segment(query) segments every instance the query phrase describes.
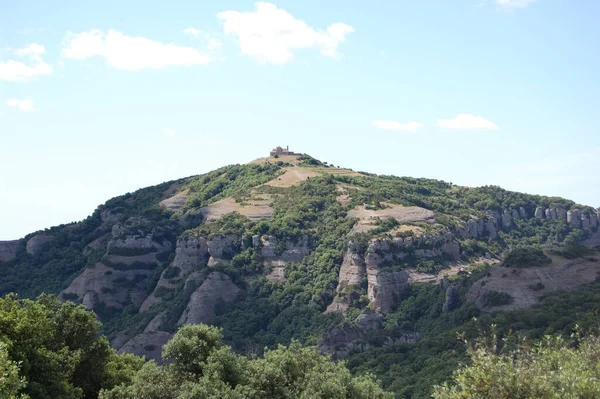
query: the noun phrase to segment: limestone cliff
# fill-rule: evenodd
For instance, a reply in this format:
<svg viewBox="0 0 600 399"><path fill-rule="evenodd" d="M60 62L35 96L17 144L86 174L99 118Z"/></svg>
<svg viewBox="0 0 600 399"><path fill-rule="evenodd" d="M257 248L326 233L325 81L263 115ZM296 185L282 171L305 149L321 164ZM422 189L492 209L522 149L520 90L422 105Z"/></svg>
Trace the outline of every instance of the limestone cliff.
<svg viewBox="0 0 600 399"><path fill-rule="evenodd" d="M195 234L193 235L184 237L178 239L176 246L174 259L170 266L164 270L152 294L148 296L140 308L140 312L146 312L153 304L161 302L162 292L173 289L193 271L207 264L209 254L208 249L208 241L203 237Z"/></svg>
<svg viewBox="0 0 600 399"><path fill-rule="evenodd" d="M140 307L146 298L146 288L148 281L154 274L156 269L163 266L163 262L159 260L156 256L171 251L171 242L162 239L154 240L154 233L144 228L146 221L140 218L131 218L123 223L118 223L113 226L106 252L100 261L88 267L78 276L71 283L58 297L83 303L87 309L95 309L98 305L116 309L121 309L130 304L136 307Z"/></svg>
<svg viewBox="0 0 600 399"><path fill-rule="evenodd" d="M270 235L266 235L261 237L257 236L253 236L253 243L255 247L260 248L260 253L263 260L264 264L270 272L267 275L267 279L274 281L285 281L285 266L291 262L300 263L310 252L308 236L303 236L296 241L287 241L282 245L276 237Z"/></svg>
<svg viewBox="0 0 600 399"><path fill-rule="evenodd" d="M234 302L241 290L234 284L228 276L218 272L212 272L194 293L192 294L186 307L178 322L179 325L188 324L196 324L203 323L208 324L212 322L219 312L224 310L224 307Z"/></svg>
<svg viewBox="0 0 600 399"><path fill-rule="evenodd" d="M26 252L31 255L36 255L39 251L43 249L44 245L49 242L53 239L53 235L46 233L41 233L35 235L28 240L26 244Z"/></svg>
<svg viewBox="0 0 600 399"><path fill-rule="evenodd" d="M20 240L15 240L13 241L0 241L0 262L8 262L12 260L16 257L16 254L20 244Z"/></svg>

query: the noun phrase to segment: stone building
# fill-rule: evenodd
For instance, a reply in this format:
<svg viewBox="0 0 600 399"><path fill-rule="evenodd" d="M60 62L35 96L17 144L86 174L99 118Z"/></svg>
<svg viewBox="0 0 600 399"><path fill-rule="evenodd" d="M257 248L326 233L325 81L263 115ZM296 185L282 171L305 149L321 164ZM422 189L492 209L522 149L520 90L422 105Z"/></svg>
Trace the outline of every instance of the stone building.
<svg viewBox="0 0 600 399"><path fill-rule="evenodd" d="M278 156L287 155L294 155L294 152L289 151L289 146L286 146L286 148L283 148L279 146L275 147L270 153L271 158L272 157L276 155Z"/></svg>

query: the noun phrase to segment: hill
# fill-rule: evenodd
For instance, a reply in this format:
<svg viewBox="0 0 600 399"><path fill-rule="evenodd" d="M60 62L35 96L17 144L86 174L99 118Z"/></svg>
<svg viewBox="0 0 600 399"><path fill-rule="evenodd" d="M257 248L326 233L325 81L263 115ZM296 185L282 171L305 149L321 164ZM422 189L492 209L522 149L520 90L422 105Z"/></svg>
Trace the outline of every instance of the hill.
<svg viewBox="0 0 600 399"><path fill-rule="evenodd" d="M455 338L457 331L475 334L474 315L487 322L499 321L502 329L526 330L534 339L541 331L567 333L575 324L590 325L592 311L600 306L595 279L600 268L597 253L599 211L569 200L511 192L495 186L468 188L437 180L375 175L332 166L305 155L285 155L260 159L245 165L232 165L201 175L168 182L111 199L83 221L33 233L18 241L0 242L0 295L12 292L31 299L42 293L56 294L61 300L79 303L96 312L114 348L160 360L161 348L181 325L203 323L223 327L224 338L239 354L260 353L266 348L297 339L347 362L352 371L372 371L399 397L428 397L434 383L443 382L464 358L464 350ZM540 259L522 255L543 248L550 264L523 263L522 267L507 267L503 258L517 249L515 259ZM569 302L578 294L579 319L569 315L572 309L548 311L552 304ZM589 250L574 251L583 243Z"/></svg>

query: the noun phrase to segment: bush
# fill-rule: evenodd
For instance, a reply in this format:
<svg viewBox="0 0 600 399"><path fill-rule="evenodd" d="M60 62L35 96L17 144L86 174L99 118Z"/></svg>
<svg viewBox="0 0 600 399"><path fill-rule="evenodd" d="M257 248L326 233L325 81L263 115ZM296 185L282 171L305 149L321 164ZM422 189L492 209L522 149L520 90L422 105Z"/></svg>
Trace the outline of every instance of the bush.
<svg viewBox="0 0 600 399"><path fill-rule="evenodd" d="M542 266L552 263L551 259L546 256L540 248L532 247L523 247L521 248L517 248L509 252L506 256L503 263L504 267L519 268L523 268L535 266Z"/></svg>
<svg viewBox="0 0 600 399"><path fill-rule="evenodd" d="M520 398L543 398L547 399L578 398L600 398L600 369L598 365L598 357L600 353L600 339L596 337L585 338L580 342L570 342L560 338L546 337L541 343L534 346L520 344L516 349L502 353L498 353L495 346L480 341L467 351L472 363L455 372L452 383L436 387L433 395L435 399L489 398L497 399Z"/></svg>
<svg viewBox="0 0 600 399"><path fill-rule="evenodd" d="M508 305L512 303L515 299L509 294L504 292L494 291L489 291L485 293L483 304L487 307L499 306Z"/></svg>
<svg viewBox="0 0 600 399"><path fill-rule="evenodd" d="M539 291L544 289L546 287L541 282L537 282L539 283L529 285L528 287L532 290L535 291Z"/></svg>
<svg viewBox="0 0 600 399"><path fill-rule="evenodd" d="M580 244L575 244L567 246L564 250L555 250L551 252L555 254L563 257L569 259L573 259L580 258L591 255L595 252Z"/></svg>

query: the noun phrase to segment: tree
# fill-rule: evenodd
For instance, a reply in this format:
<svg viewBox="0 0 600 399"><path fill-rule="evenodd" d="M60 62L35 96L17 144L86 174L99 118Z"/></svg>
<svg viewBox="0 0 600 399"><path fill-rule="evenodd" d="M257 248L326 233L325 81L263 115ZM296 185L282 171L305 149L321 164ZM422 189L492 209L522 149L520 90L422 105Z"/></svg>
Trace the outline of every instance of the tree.
<svg viewBox="0 0 600 399"><path fill-rule="evenodd" d="M481 341L467 351L473 363L454 372L452 383L435 387L433 398L440 399L491 398L495 399L522 398L542 398L546 399L571 398L600 398L600 368L597 363L600 358L600 338L591 336L571 343L563 339L549 336L533 347L522 343L515 349L499 354L496 345L488 345Z"/></svg>
<svg viewBox="0 0 600 399"><path fill-rule="evenodd" d="M142 359L136 359L130 355L119 357L110 346L107 339L97 333L100 325L93 313L86 311L84 307L70 302L62 303L52 296L42 295L36 301L19 299L14 295L0 298L0 340L6 343L5 349L10 373L14 373L14 366L18 365L18 377L27 384L18 386L18 392L27 395L32 399L61 398L69 399L96 398L101 387L112 388L112 384L126 382L141 366Z"/></svg>
<svg viewBox="0 0 600 399"><path fill-rule="evenodd" d="M224 346L220 329L203 325L186 325L179 330L163 349L163 356L170 364L161 367L152 362L147 363L137 374L131 384L123 384L115 388L101 392L100 399L204 399L208 398L233 399L269 399L273 398L340 399L391 399L392 395L384 392L371 376L353 377L343 363L333 363L330 358L320 354L316 348L304 348L295 340L288 347L280 345L275 350L266 350L263 358L251 359L235 354L228 346Z"/></svg>
<svg viewBox="0 0 600 399"><path fill-rule="evenodd" d="M0 397L10 399L26 399L26 396L20 395L17 393L27 385L26 380L19 376L19 369L18 364L10 359L7 351L6 344L0 342Z"/></svg>

